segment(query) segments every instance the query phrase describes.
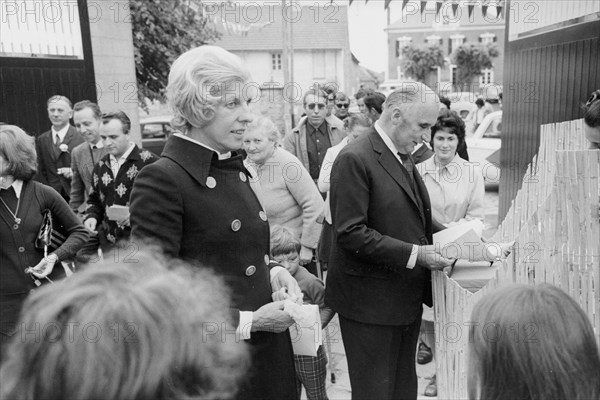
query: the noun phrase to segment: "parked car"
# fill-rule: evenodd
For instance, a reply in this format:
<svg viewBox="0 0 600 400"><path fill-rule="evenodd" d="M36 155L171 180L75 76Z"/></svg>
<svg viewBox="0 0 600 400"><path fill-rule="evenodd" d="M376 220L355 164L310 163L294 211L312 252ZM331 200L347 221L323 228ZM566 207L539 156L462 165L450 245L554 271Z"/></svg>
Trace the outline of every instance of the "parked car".
<svg viewBox="0 0 600 400"><path fill-rule="evenodd" d="M170 122L173 116L157 116L140 119L140 124L142 136L142 147L145 149L150 151L155 154L160 156L166 142L171 133L175 131L170 125Z"/></svg>
<svg viewBox="0 0 600 400"><path fill-rule="evenodd" d="M468 147L469 160L477 163L483 171L486 186L495 186L499 184L500 176L499 153L501 145L502 111L496 111L487 115L473 134L466 137L467 149Z"/></svg>

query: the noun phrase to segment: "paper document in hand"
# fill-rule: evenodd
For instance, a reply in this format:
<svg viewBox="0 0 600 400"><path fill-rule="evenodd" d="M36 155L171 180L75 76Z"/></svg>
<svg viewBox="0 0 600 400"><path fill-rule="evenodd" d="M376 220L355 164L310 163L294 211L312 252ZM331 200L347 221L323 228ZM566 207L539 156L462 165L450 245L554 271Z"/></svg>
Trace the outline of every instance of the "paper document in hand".
<svg viewBox="0 0 600 400"><path fill-rule="evenodd" d="M111 206L106 208L106 214L108 219L110 220L117 221L121 221L129 218L129 207L127 206L117 205L113 205Z"/></svg>
<svg viewBox="0 0 600 400"><path fill-rule="evenodd" d="M487 248L495 245L492 243L487 243L482 241L480 234L476 233L480 230L481 222L477 220L473 220L468 222L445 229L433 235L433 242L436 247L445 258L454 259L459 259L473 261L488 261Z"/></svg>
<svg viewBox="0 0 600 400"><path fill-rule="evenodd" d="M292 315L295 321L301 320L303 323L296 323L289 328L292 345L294 354L301 355L316 356L318 348L322 343L322 329L318 305L309 305L305 304L297 307L300 309L295 312L302 315L302 318Z"/></svg>

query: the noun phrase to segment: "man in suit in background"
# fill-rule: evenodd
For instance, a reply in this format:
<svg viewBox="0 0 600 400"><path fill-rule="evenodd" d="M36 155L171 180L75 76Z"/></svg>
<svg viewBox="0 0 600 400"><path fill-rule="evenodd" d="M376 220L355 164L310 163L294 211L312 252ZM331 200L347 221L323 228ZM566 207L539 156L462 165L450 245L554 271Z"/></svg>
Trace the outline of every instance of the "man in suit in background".
<svg viewBox="0 0 600 400"><path fill-rule="evenodd" d="M415 366L415 354L422 312L422 303L431 304L432 299L430 270L440 270L451 265L452 261L441 256L432 244L432 233L440 229L432 223L429 196L410 155L416 145L430 138L430 129L437 119L439 107L437 95L426 86L415 81L404 84L387 98L382 114L372 130L344 148L333 165L331 180L331 211L336 238L331 255L326 292L326 303L339 313L340 325L348 362L353 399L417 399L417 380Z"/></svg>
<svg viewBox="0 0 600 400"><path fill-rule="evenodd" d="M71 158L70 153L75 147L83 142L83 138L80 136L75 128L68 123L73 114L71 101L67 97L60 95L54 95L47 102L48 115L52 125L51 129L45 132L38 137L36 141L36 149L38 157L38 172L35 179L43 183L52 187L68 202L70 197L72 172L71 167Z"/></svg>
<svg viewBox="0 0 600 400"><path fill-rule="evenodd" d="M69 204L75 213L83 214L85 212L88 195L92 186L92 175L94 166L103 157L107 154L106 149L100 136L99 130L102 123L102 114L97 104L88 100L84 100L75 104L73 110L73 119L75 127L85 142L74 148L71 154L71 167L72 173L70 199Z"/></svg>

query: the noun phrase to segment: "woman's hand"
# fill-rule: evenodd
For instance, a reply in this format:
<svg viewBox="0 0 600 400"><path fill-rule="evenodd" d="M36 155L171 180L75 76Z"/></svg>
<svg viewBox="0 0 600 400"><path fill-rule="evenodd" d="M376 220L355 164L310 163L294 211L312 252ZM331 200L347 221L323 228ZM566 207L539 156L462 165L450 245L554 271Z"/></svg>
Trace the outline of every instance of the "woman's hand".
<svg viewBox="0 0 600 400"><path fill-rule="evenodd" d="M39 278L44 278L50 274L53 270L54 266L58 261L58 256L54 253L52 253L42 259L36 266L30 268L28 272L32 273L35 276Z"/></svg>
<svg viewBox="0 0 600 400"><path fill-rule="evenodd" d="M97 221L96 218L89 218L84 221L84 225L89 231L93 233L97 233L96 229L97 225Z"/></svg>
<svg viewBox="0 0 600 400"><path fill-rule="evenodd" d="M300 265L304 265L308 264L312 261L313 255L313 249L303 246L301 247L300 256Z"/></svg>

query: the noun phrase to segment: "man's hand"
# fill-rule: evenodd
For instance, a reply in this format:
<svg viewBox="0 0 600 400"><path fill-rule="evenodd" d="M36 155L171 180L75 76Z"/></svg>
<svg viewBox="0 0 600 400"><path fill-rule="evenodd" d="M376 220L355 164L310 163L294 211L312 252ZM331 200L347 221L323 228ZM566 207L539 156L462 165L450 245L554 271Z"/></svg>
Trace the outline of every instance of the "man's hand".
<svg viewBox="0 0 600 400"><path fill-rule="evenodd" d="M282 268L271 280L272 290L274 292L281 291L282 287L287 295L287 297L293 301L295 301L302 298L302 292L297 282L293 277L286 269Z"/></svg>
<svg viewBox="0 0 600 400"><path fill-rule="evenodd" d="M300 255L300 265L304 265L308 264L312 261L313 255L313 249L303 246L301 246Z"/></svg>
<svg viewBox="0 0 600 400"><path fill-rule="evenodd" d="M443 269L451 266L454 260L443 257L436 249L436 246L432 245L428 245L424 246L418 246L417 261L418 264L426 267L432 270L443 270Z"/></svg>
<svg viewBox="0 0 600 400"><path fill-rule="evenodd" d="M290 315L287 312L283 311L284 307L284 301L278 301L277 302L267 303L251 314L253 314L252 327L251 331L266 331L278 333L282 332L289 328L294 322Z"/></svg>
<svg viewBox="0 0 600 400"><path fill-rule="evenodd" d="M91 232L93 233L97 233L96 229L97 225L97 221L96 218L88 218L88 219L84 221L84 224L87 229Z"/></svg>

